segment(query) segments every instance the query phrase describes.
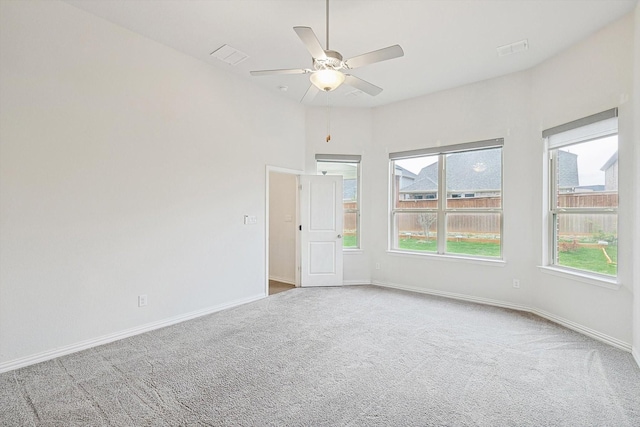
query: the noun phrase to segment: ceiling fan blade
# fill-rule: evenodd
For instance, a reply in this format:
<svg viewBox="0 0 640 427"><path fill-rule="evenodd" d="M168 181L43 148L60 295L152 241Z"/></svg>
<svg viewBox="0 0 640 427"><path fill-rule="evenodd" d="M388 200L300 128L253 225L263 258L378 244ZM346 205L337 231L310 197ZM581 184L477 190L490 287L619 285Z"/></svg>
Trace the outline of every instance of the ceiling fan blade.
<svg viewBox="0 0 640 427"><path fill-rule="evenodd" d="M290 74L304 74L312 72L308 69L276 69L274 70L264 70L252 71L249 73L253 76L275 75Z"/></svg>
<svg viewBox="0 0 640 427"><path fill-rule="evenodd" d="M303 97L300 102L302 103L309 102L313 100L320 90L315 85L311 84Z"/></svg>
<svg viewBox="0 0 640 427"><path fill-rule="evenodd" d="M382 92L383 89L368 82L352 75L347 74L345 77L345 83L372 96L375 96Z"/></svg>
<svg viewBox="0 0 640 427"><path fill-rule="evenodd" d="M293 28L311 55L315 59L326 59L326 54L314 32L310 27L297 26Z"/></svg>
<svg viewBox="0 0 640 427"><path fill-rule="evenodd" d="M385 48L370 52L348 59L345 63L349 69L354 69L362 66L403 56L405 51L398 45L394 45Z"/></svg>

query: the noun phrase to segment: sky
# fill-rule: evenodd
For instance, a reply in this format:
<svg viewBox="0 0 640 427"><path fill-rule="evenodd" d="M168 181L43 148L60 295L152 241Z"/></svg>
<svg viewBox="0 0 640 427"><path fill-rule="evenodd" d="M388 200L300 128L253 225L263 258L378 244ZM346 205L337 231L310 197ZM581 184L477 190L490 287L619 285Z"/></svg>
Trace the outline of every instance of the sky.
<svg viewBox="0 0 640 427"><path fill-rule="evenodd" d="M409 159L405 159L396 161L396 164L416 174L418 174L422 168L431 164L438 160L437 156L431 156L427 157Z"/></svg>
<svg viewBox="0 0 640 427"><path fill-rule="evenodd" d="M579 182L579 186L592 185L604 185L604 180L605 172L600 170L602 167L618 149L618 142L617 135L609 137L574 145L564 148L561 150L577 154Z"/></svg>

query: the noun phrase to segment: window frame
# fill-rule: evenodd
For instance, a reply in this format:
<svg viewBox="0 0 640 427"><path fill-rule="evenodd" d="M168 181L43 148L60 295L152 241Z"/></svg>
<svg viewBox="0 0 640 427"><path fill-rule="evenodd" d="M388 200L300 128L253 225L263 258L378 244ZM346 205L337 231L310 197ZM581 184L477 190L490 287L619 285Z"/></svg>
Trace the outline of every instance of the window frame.
<svg viewBox="0 0 640 427"><path fill-rule="evenodd" d="M546 253L544 267L553 269L584 281L585 278L609 283L618 281L620 269L616 268L616 274L612 275L581 269L559 264L559 236L558 227L560 215L582 215L587 214L616 216L616 236L619 236L619 201L617 206L589 207L559 207L558 167L559 161L558 151L566 147L619 135L619 130L617 122L618 114L618 109L614 108L542 131L545 150L545 154L548 164L547 183L544 187L547 193L546 224L547 243L545 249ZM554 136L559 136L565 132L574 132L577 136L568 139L564 142L553 142ZM615 119L615 131L604 124L611 119ZM592 125L594 130L590 133L586 131ZM616 178L619 179L619 171Z"/></svg>
<svg viewBox="0 0 640 427"><path fill-rule="evenodd" d="M446 146L391 153L389 154L390 186L390 193L388 250L396 253L453 258L498 262L504 262L504 138L493 139ZM447 172L446 159L449 154L495 149L500 148L500 207L480 208L452 208L447 206L448 199L446 177ZM500 252L498 257L482 256L451 252L446 252L447 240L447 220L448 214L488 214L499 214L500 227ZM409 209L396 207L396 191L395 162L399 160L423 157L438 156L438 185L437 190L438 200L436 208L415 208ZM397 213L428 213L436 215L437 244L435 252L413 250L400 248L398 241L399 231L396 226L396 217Z"/></svg>
<svg viewBox="0 0 640 427"><path fill-rule="evenodd" d="M356 209L343 209L343 215L347 213L355 213L356 217L356 246L343 247L343 251L349 251L354 252L362 250L361 245L361 223L360 219L361 215L361 155L329 154L315 154L316 168L316 174L319 174L318 163L343 163L356 164Z"/></svg>

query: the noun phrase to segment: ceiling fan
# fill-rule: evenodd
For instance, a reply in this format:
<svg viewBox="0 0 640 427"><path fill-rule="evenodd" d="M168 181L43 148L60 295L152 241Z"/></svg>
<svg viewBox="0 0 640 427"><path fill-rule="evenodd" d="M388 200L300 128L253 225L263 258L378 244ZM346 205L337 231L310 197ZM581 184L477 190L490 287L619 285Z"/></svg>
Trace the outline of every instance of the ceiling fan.
<svg viewBox="0 0 640 427"><path fill-rule="evenodd" d="M344 83L370 95L375 96L382 92L382 88L345 72L363 66L403 56L403 50L398 44L356 56L345 60L339 52L329 49L329 0L326 0L326 49L323 49L316 35L310 27L298 26L293 28L311 55L313 68L262 70L249 72L253 76L259 76L285 74L310 74L311 85L300 102L312 100L319 91L331 92Z"/></svg>

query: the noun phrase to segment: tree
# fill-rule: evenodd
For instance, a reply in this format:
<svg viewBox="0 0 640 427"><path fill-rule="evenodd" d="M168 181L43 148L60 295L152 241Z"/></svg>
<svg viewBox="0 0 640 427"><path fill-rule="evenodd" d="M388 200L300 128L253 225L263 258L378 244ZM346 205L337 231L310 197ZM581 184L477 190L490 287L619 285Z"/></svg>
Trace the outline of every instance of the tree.
<svg viewBox="0 0 640 427"><path fill-rule="evenodd" d="M433 223L435 223L437 218L436 214L430 213L420 213L418 216L418 222L424 232L426 242L430 239L430 229Z"/></svg>

